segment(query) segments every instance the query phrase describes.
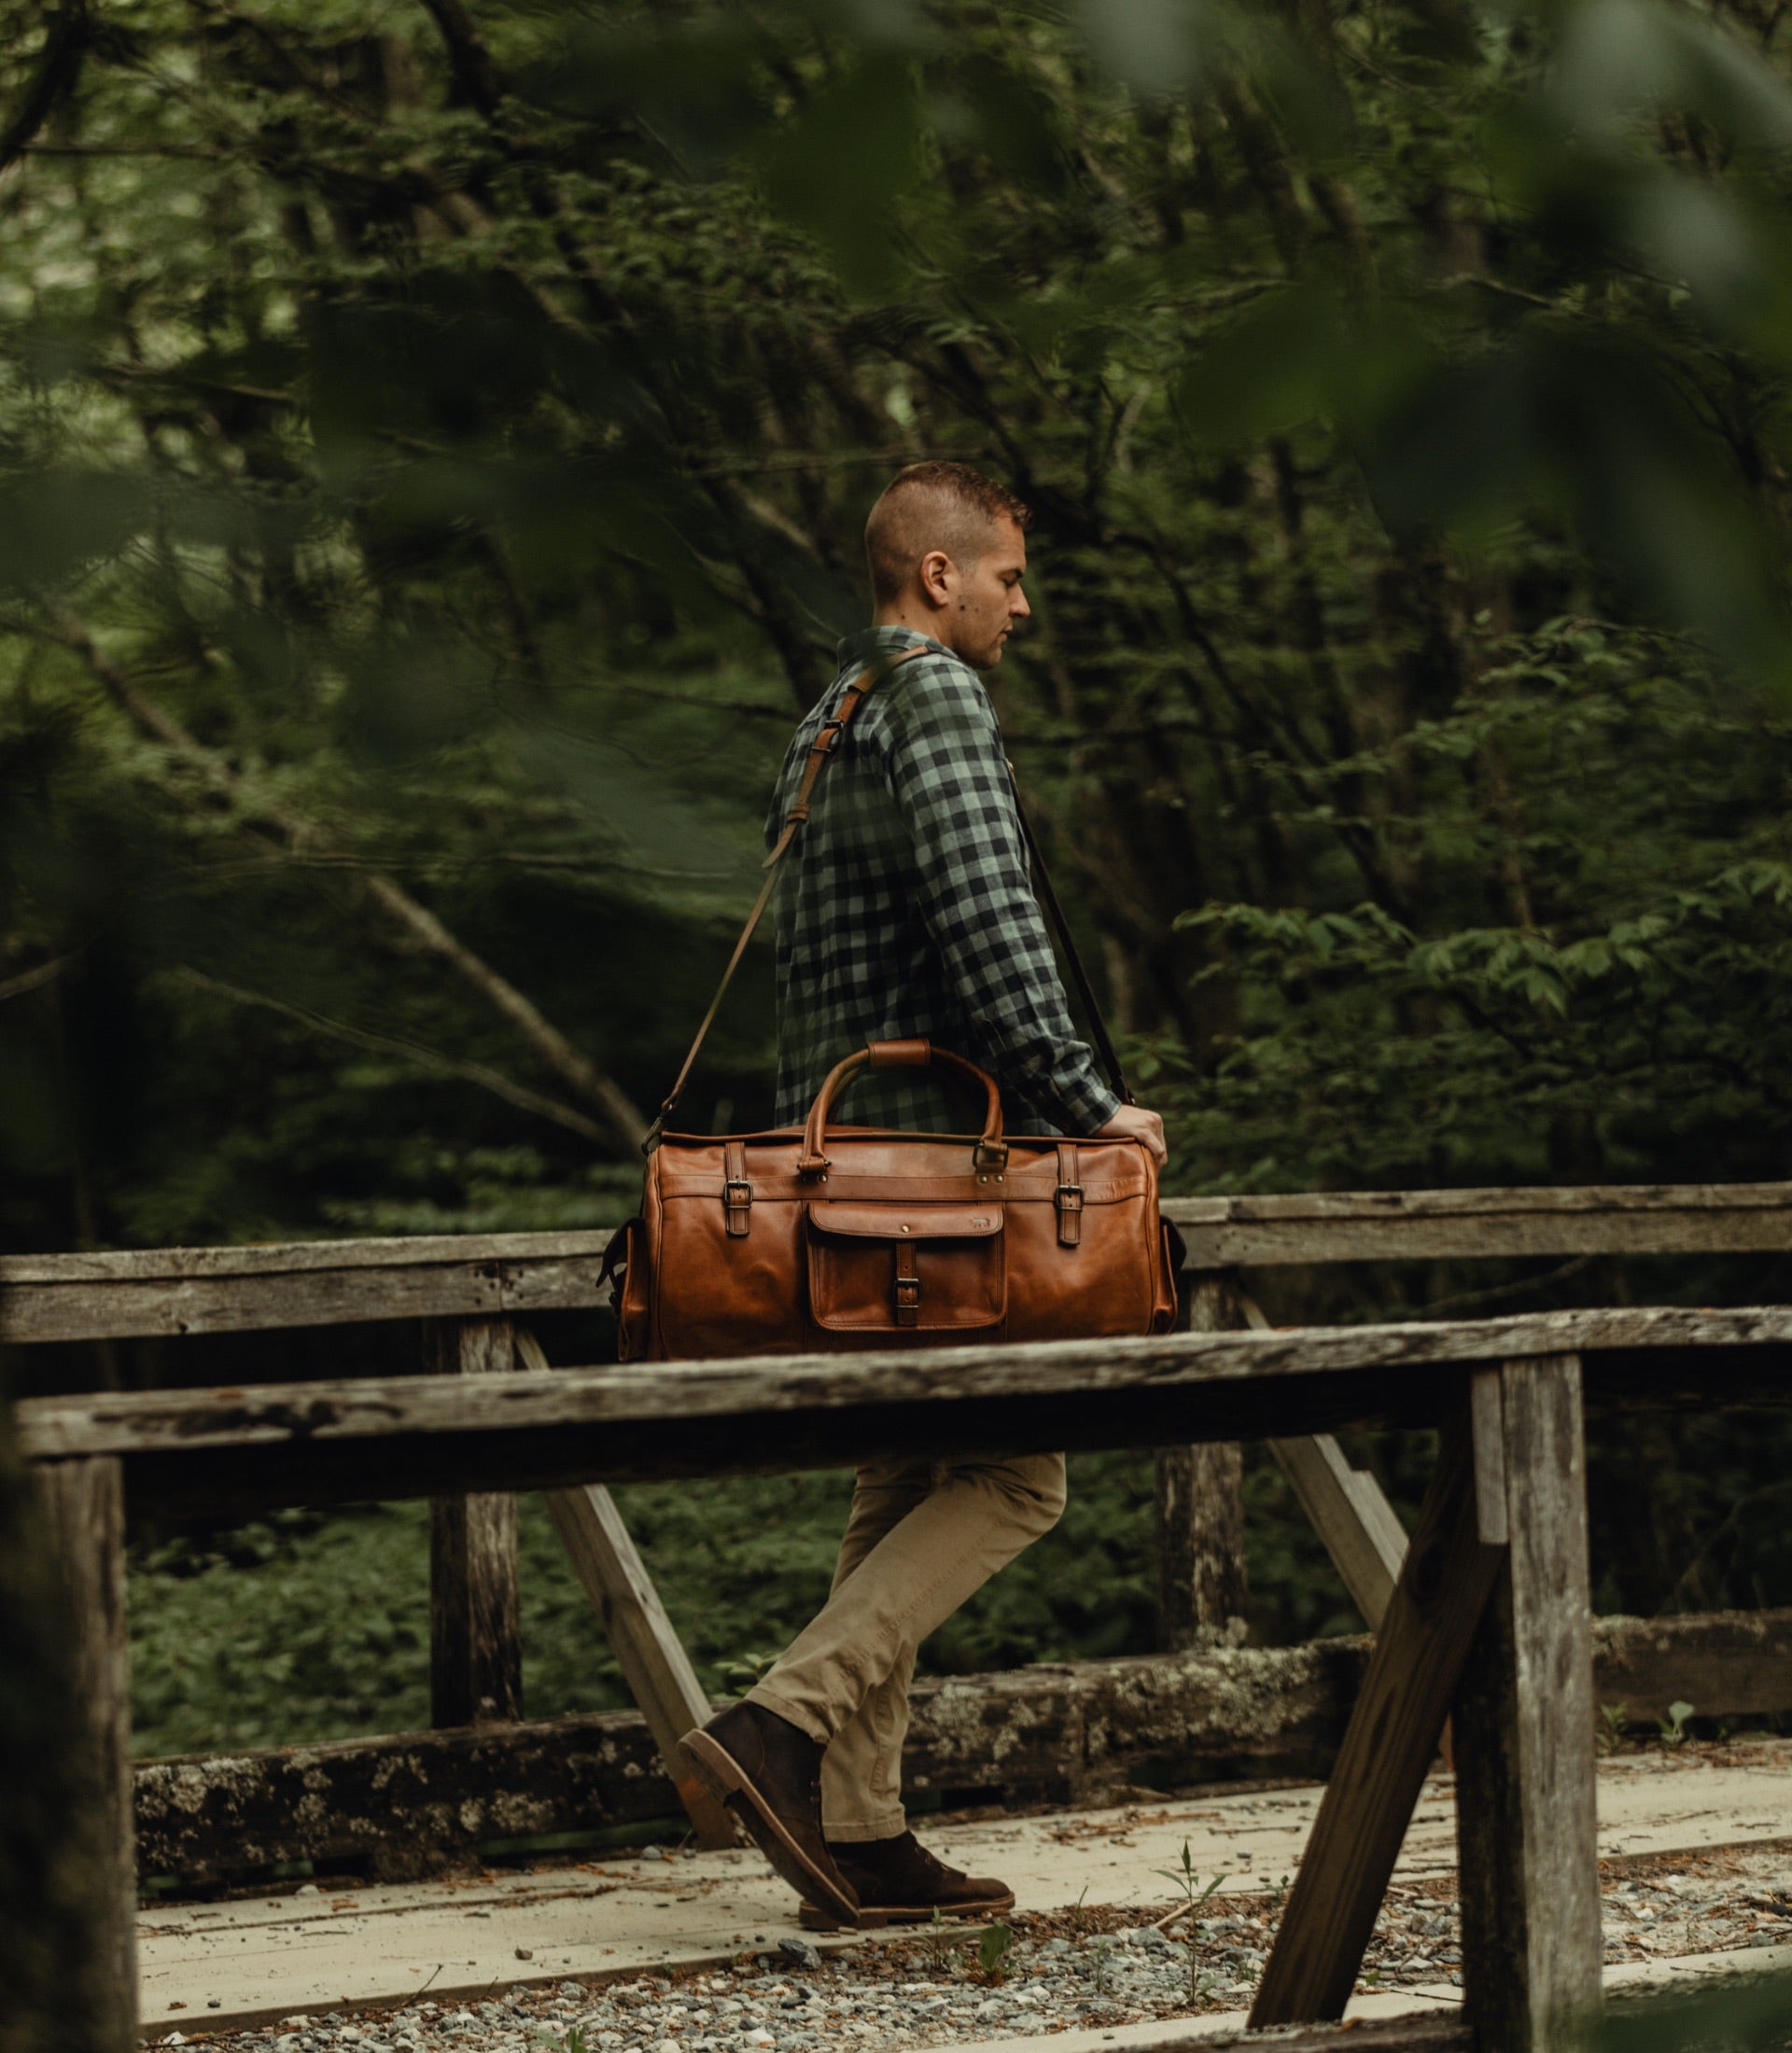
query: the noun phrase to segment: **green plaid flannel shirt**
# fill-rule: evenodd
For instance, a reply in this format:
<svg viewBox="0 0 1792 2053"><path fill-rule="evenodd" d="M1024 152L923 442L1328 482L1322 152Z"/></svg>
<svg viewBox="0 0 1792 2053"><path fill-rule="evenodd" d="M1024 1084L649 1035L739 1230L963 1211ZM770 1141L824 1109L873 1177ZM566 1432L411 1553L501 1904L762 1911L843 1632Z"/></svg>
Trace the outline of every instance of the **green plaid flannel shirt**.
<svg viewBox="0 0 1792 2053"><path fill-rule="evenodd" d="M1091 1049L1076 1036L1046 928L1029 885L1027 855L995 712L974 672L930 636L885 625L858 632L840 642L838 678L796 731L781 770L765 829L768 847L780 830L818 728L833 714L850 678L883 655L918 642L930 650L880 680L858 712L816 788L810 817L786 860L777 890L778 1125L800 1125L830 1068L867 1041L921 1036L982 1066L999 1080L1010 1131L1090 1136L1111 1119L1121 1102L1099 1079ZM924 1069L862 1073L842 1108L851 1123L931 1132L963 1132L975 1124L969 1096Z"/></svg>

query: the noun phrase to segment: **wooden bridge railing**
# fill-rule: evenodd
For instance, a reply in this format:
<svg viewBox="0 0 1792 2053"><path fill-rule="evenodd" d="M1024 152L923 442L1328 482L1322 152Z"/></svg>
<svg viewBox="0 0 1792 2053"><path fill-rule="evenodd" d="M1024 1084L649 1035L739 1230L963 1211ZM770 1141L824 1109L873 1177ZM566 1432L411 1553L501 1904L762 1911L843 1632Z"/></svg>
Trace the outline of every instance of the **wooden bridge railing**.
<svg viewBox="0 0 1792 2053"><path fill-rule="evenodd" d="M1576 1471L1566 1512L1537 1498L1565 1427L1520 1426L1540 1391L1575 1389L1575 1449L1582 1366L1589 1394L1611 1403L1782 1403L1792 1313L1603 1312L1297 1334L1197 1332L1150 1342L634 1369L546 1371L523 1319L595 1304L603 1232L581 1232L0 1259L0 1339L16 1344L425 1318L428 1365L460 1375L30 1401L20 1413L72 1587L96 1754L106 1762L128 1854L130 1809L123 1705L121 1505L248 1510L274 1503L430 1495L437 1722L513 1716L514 1558L505 1525L511 1489L540 1486L663 1749L707 1707L604 1487L608 1479L811 1465L951 1437L1015 1445L1154 1445L1176 1462L1257 1434L1270 1437L1379 1638L1361 1702L1393 1671L1402 1777L1412 1771L1440 1676L1488 1634L1477 1578L1494 1587L1504 1651L1482 1659L1484 1717L1492 1781L1470 1803L1464 1850L1498 1839L1508 1868L1532 1800L1558 1859L1572 1818L1542 1787L1531 1695L1508 1684L1529 1659L1518 1624L1535 1608L1551 1674L1585 1638L1584 1515ZM1792 1185L1379 1194L1180 1200L1169 1208L1189 1237L1198 1323L1219 1330L1250 1317L1227 1273L1260 1264L1569 1253L1770 1251L1792 1246ZM1367 1477L1351 1470L1326 1434L1343 1424L1435 1422L1452 1422L1439 1483L1412 1549ZM1307 1958L1324 1919L1303 1883L1259 2004L1266 2017L1322 2015L1351 1942L1341 1926ZM1342 1755L1334 1786L1371 1792L1340 1852L1308 1862L1350 1904L1379 1901L1377 1818L1399 1811L1382 1738L1369 1759ZM1521 1493L1552 1567L1517 1569L1494 1509L1501 1491ZM1546 1752L1575 1762L1591 1739L1590 1697L1550 1725ZM1519 1975L1554 2004L1555 1968ZM121 1925L120 2004L128 2009L128 1923ZM1480 1506L1472 1543L1460 1524L1469 1498ZM1438 1561L1454 1596L1436 1618ZM706 1838L726 1831L692 1803Z"/></svg>
<svg viewBox="0 0 1792 2053"><path fill-rule="evenodd" d="M951 1440L1020 1449L1197 1443L1365 1424L1440 1425L1443 1449L1255 2003L1259 2025L1340 2015L1447 1715L1455 1719L1465 1989L1481 2046L1542 2048L1599 2004L1601 1953L1593 1803L1593 1717L1581 1402L1712 1406L1785 1402L1792 1392L1792 1309L1573 1311L1479 1322L1243 1334L1182 1334L1148 1340L385 1379L32 1400L18 1408L71 1586L81 1593L91 1744L124 1791L121 1503L243 1510L341 1498L415 1496L811 1467ZM119 1953L127 1967L133 1878L126 1850L118 1874Z"/></svg>

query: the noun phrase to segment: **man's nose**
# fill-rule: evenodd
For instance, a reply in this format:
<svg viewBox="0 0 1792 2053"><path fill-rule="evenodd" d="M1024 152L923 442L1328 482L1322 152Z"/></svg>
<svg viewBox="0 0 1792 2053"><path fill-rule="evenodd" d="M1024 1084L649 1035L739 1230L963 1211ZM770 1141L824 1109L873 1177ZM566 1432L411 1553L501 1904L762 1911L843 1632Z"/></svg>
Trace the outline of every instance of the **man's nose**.
<svg viewBox="0 0 1792 2053"><path fill-rule="evenodd" d="M1017 585L1012 588L1009 611L1012 618L1023 620L1030 617L1030 608L1024 591Z"/></svg>

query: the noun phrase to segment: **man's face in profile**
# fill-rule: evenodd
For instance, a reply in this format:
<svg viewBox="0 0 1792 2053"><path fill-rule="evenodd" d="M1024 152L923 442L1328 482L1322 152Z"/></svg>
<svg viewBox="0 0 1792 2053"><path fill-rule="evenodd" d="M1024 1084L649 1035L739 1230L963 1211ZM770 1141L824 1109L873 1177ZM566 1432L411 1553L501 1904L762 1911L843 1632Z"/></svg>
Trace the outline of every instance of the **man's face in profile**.
<svg viewBox="0 0 1792 2053"><path fill-rule="evenodd" d="M1017 621L1028 619L1030 609L1021 585L1028 561L1024 533L1011 518L991 524L983 554L960 571L946 622L954 652L973 668L987 669L1000 664L1008 635Z"/></svg>

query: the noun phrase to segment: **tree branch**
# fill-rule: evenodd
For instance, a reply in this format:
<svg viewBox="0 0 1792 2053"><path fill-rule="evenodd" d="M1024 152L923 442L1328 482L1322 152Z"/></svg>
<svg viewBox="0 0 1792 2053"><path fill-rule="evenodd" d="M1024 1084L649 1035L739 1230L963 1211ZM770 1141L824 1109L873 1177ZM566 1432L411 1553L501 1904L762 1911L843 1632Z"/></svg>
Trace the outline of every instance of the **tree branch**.
<svg viewBox="0 0 1792 2053"><path fill-rule="evenodd" d="M474 1083L523 1110L537 1114L600 1146L608 1146L613 1138L608 1129L568 1106L519 1083L488 1066L454 1057L403 1037L356 1026L270 995L240 987L187 965L177 965L172 973L186 982L233 1001L281 1013L322 1034L373 1052L397 1054L426 1068Z"/></svg>
<svg viewBox="0 0 1792 2053"><path fill-rule="evenodd" d="M68 0L49 21L38 63L16 113L0 134L0 174L23 152L50 116L75 90L92 29L88 0Z"/></svg>
<svg viewBox="0 0 1792 2053"><path fill-rule="evenodd" d="M361 888L386 915L445 964L517 1028L540 1059L603 1115L603 1136L624 1155L637 1148L648 1124L627 1095L566 1038L524 994L464 943L438 917L390 878L371 870L360 876ZM313 820L286 807L260 803L243 777L216 752L204 747L97 648L87 626L70 614L63 614L57 637L82 657L112 699L138 727L199 769L217 794L271 825L287 845L311 852L329 845L329 835Z"/></svg>

